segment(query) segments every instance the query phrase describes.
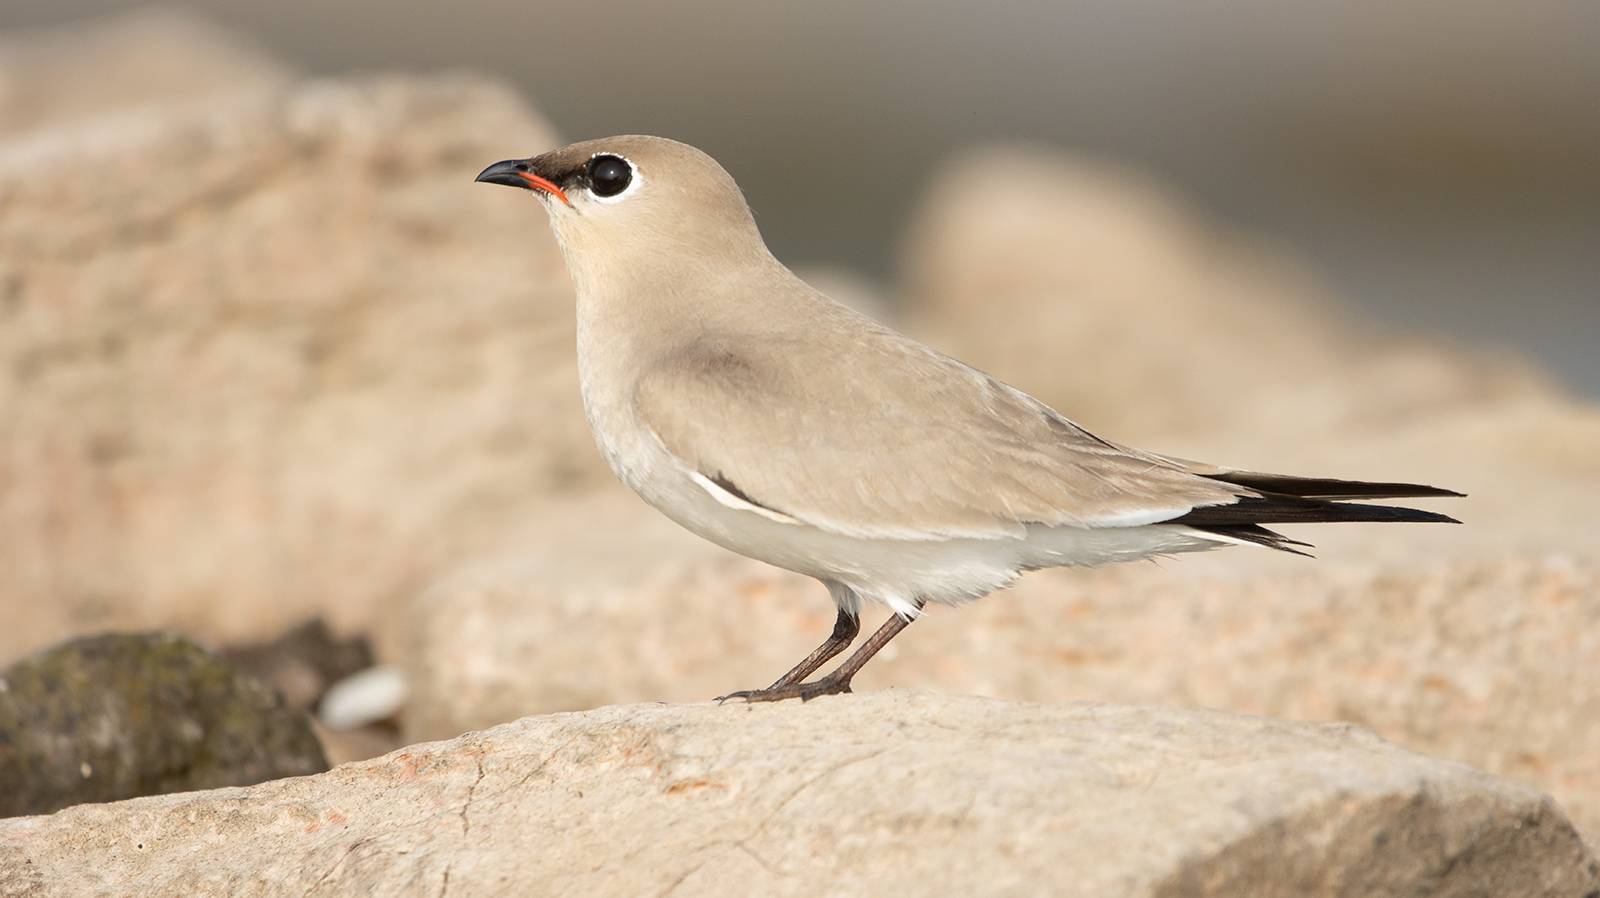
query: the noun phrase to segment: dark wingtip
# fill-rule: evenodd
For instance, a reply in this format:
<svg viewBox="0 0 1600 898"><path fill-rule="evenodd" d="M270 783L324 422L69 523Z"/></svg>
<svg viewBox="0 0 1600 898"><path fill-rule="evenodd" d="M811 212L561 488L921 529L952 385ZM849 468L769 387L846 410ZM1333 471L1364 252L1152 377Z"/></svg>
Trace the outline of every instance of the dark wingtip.
<svg viewBox="0 0 1600 898"><path fill-rule="evenodd" d="M1293 496L1331 500L1464 497L1465 493L1419 484L1384 482L1371 482L1318 478L1308 478L1243 471L1227 471L1222 473L1202 475L1210 479L1261 491Z"/></svg>
<svg viewBox="0 0 1600 898"><path fill-rule="evenodd" d="M1405 508L1407 509L1395 509L1395 513L1376 516L1370 519L1363 517L1355 517L1356 522L1368 521L1375 522L1410 523L1436 523L1461 524L1461 521L1450 516L1434 512ZM1359 508L1367 506L1352 504L1351 507Z"/></svg>

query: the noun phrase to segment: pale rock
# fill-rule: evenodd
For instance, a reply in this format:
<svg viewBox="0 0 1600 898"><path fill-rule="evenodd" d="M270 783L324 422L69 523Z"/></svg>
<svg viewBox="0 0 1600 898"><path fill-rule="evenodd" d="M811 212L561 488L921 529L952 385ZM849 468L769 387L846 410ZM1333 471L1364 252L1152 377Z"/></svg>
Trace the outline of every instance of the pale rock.
<svg viewBox="0 0 1600 898"><path fill-rule="evenodd" d="M124 112L147 106L218 98L244 90L286 86L291 80L290 68L233 32L226 31L177 8L148 7L119 15L50 28L0 32L0 140L21 132L70 120Z"/></svg>
<svg viewBox="0 0 1600 898"><path fill-rule="evenodd" d="M692 895L1051 895L1074 896L1402 895L1584 898L1600 887L1600 866L1557 806L1533 790L1457 765L1416 755L1353 726L1301 724L1209 712L1090 704L1032 705L896 691L767 705L627 706L527 719L448 742L420 745L321 774L256 786L72 808L56 815L0 821L0 893L36 895Z"/></svg>
<svg viewBox="0 0 1600 898"><path fill-rule="evenodd" d="M1115 440L1133 441L1234 427L1257 431L1289 423L1303 430L1400 424L1418 414L1548 392L1547 382L1523 363L1485 353L1384 335L1344 314L1335 298L1289 252L1218 228L1149 177L1119 164L1094 162L1039 146L993 146L957 158L932 180L906 241L900 301L913 335L1034 395L1090 429Z"/></svg>
<svg viewBox="0 0 1600 898"><path fill-rule="evenodd" d="M1088 700L1211 708L1302 720L1355 722L1410 748L1524 782L1553 795L1581 826L1600 833L1600 567L1557 558L1541 562L1513 560L1404 572L1307 561L1298 572L1259 573L1221 559L1186 570L1180 564L1042 572L968 609L931 614L900 638L898 656L874 662L859 679L862 689L890 684L1045 701Z"/></svg>
<svg viewBox="0 0 1600 898"><path fill-rule="evenodd" d="M0 146L0 608L0 661L82 632L168 626L213 643L259 640L321 615L341 633L366 628L383 605L409 596L467 558L505 551L545 497L612 484L583 420L576 379L572 291L553 239L531 197L472 183L485 162L548 149L557 139L505 85L465 75L307 81L38 128Z"/></svg>
<svg viewBox="0 0 1600 898"><path fill-rule="evenodd" d="M403 734L410 741L444 738L528 715L643 701L696 701L769 684L815 646L832 625L835 610L817 581L732 554L694 536L629 495L594 496L553 511L544 529L524 532L524 551L468 564L421 593L399 613L375 622L381 652L401 660L410 691L403 719Z"/></svg>
<svg viewBox="0 0 1600 898"><path fill-rule="evenodd" d="M1203 558L1031 574L1015 586L961 609L933 608L857 675L858 690L900 686L1041 702L1091 700L1213 708L1295 719L1357 722L1400 744L1531 784L1556 797L1581 825L1600 832L1600 566L1558 556L1396 569L1362 563L1284 558L1240 549ZM529 714L650 700L685 703L770 684L828 634L834 607L816 581L731 555L693 538L641 504L636 515L573 513L574 536L543 539L543 552L471 566L437 585L379 631L390 635L412 686L403 726L408 740L443 738ZM596 528L617 538L612 548L601 547L587 534ZM875 628L885 612L869 608L864 624Z"/></svg>

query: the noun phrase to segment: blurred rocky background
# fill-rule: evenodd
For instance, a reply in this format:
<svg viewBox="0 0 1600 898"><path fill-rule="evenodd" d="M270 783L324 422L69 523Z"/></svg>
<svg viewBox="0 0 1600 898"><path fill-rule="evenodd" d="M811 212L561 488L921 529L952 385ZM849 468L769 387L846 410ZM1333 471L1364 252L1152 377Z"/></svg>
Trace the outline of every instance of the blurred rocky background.
<svg viewBox="0 0 1600 898"><path fill-rule="evenodd" d="M896 685L1049 703L1081 699L1205 708L1366 725L1399 744L1520 781L1552 795L1581 826L1600 829L1600 407L1582 397L1583 373L1553 349L1542 360L1507 348L1539 321L1588 348L1600 343L1582 260L1551 243L1552 263L1579 293L1499 282L1523 269L1507 261L1477 287L1516 320L1491 342L1386 329L1334 283L1378 256L1319 265L1238 223L1255 192L1189 195L1137 163L1070 151L1048 134L945 153L956 137L899 148L859 145L880 123L857 107L834 110L854 134L798 163L800 148L775 148L765 163L663 122L640 103L661 85L577 78L612 67L573 54L605 37L572 28L573 7L477 21L483 44L568 62L570 81L521 92L502 79L472 73L312 76L230 32L169 10L0 36L0 605L0 665L103 631L169 630L223 653L303 710L371 661L405 681L403 698L380 679L368 712L338 715L359 734L321 729L334 763L535 714L632 701L689 701L768 683L825 636L834 613L820 585L700 543L624 492L593 450L577 392L570 286L539 206L523 194L471 185L483 165L603 131L670 131L723 156L789 261L854 263L860 271L817 270L813 279L939 347L1030 392L1111 439L1235 466L1337 477L1427 481L1471 496L1435 506L1467 521L1463 527L1330 526L1289 531L1317 544L1318 561L1242 549L1157 564L1042 573L969 608L931 612L857 678L860 690ZM764 122L696 96L679 99L707 129L771 136ZM1592 224L1592 169L1555 166L1570 182L1573 235ZM305 29L309 68L327 68L337 30ZM1106 122L1092 106L1029 108L1039 121ZM1068 35L1058 53L1103 61L1119 49ZM892 284L877 257L866 232L899 240ZM781 181L805 186L799 208L763 204ZM915 194L904 222L884 219L888 189ZM838 222L834 237L795 236L808 220ZM1577 115L1569 151L1592 147ZM529 102L565 116L561 135ZM818 78L845 78L821 59ZM920 72L936 63L890 57Z"/></svg>
<svg viewBox="0 0 1600 898"><path fill-rule="evenodd" d="M1600 396L1600 253L1600 38L1600 6L1580 0L1334 0L1289 4L1265 0L1070 0L996 0L979 5L951 0L837 0L752 4L731 0L535 2L496 0L181 0L185 8L227 25L306 74L471 68L511 80L571 139L637 132L667 135L704 148L728 167L749 193L774 250L791 265L843 265L885 284L893 283L905 220L937 166L962 148L997 139L1021 139L1132 162L1179 186L1213 215L1295 247L1345 298L1386 324L1523 347L1578 390ZM10 0L0 5L0 29L58 29L87 16L129 12L149 0ZM171 69L150 53L139 76L123 67L75 104L103 104Z"/></svg>

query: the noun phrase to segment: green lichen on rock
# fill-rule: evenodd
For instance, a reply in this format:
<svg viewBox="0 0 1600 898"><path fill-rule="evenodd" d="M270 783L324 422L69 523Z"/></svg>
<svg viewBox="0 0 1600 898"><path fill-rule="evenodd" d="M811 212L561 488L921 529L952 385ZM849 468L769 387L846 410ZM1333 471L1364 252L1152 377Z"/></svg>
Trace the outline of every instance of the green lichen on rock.
<svg viewBox="0 0 1600 898"><path fill-rule="evenodd" d="M287 706L279 693L192 642L167 634L106 634L74 640L22 660L0 674L0 816L48 813L73 804L110 801L145 795L252 784L282 777L318 773L329 766L306 716Z"/></svg>

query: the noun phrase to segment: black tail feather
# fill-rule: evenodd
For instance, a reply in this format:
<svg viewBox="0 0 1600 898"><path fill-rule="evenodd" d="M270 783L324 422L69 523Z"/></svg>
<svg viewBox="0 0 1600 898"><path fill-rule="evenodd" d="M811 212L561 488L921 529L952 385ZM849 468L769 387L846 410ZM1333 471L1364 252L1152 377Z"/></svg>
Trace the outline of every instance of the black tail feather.
<svg viewBox="0 0 1600 898"><path fill-rule="evenodd" d="M1202 475L1214 480L1246 487L1253 490L1290 496L1331 500L1436 497L1462 497L1463 493L1418 484L1369 482L1299 477L1242 471L1230 471L1225 473Z"/></svg>
<svg viewBox="0 0 1600 898"><path fill-rule="evenodd" d="M1259 495L1243 495L1236 502L1197 508L1167 523L1184 524L1204 531L1302 555L1306 555L1290 546L1310 546L1267 529L1261 524L1335 522L1415 522L1460 523L1455 519L1439 513L1410 508L1337 501L1332 499L1391 497L1456 496L1460 493L1412 484L1370 483L1243 473L1211 476L1216 479L1259 491ZM1285 488L1281 491L1266 488L1266 484Z"/></svg>
<svg viewBox="0 0 1600 898"><path fill-rule="evenodd" d="M1276 523L1356 522L1419 522L1460 523L1455 519L1439 513L1402 507L1327 501L1323 499L1267 493L1259 496L1244 496L1234 503L1197 508L1169 522L1199 527Z"/></svg>

